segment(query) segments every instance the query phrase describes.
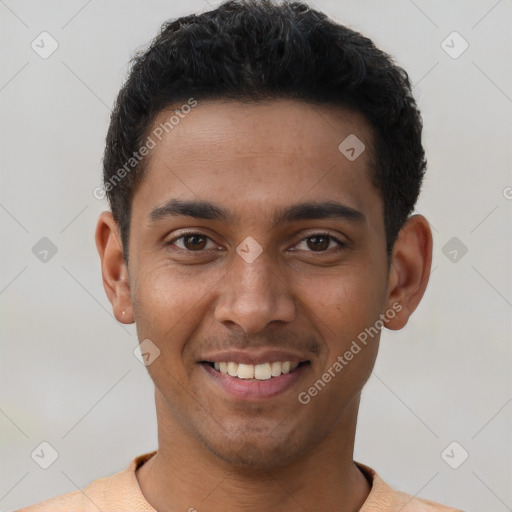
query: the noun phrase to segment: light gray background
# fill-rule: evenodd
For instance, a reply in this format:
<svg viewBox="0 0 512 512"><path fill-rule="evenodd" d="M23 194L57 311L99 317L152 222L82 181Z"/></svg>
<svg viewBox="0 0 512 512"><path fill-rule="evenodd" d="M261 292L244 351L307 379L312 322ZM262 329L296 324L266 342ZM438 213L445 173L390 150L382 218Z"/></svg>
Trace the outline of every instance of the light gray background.
<svg viewBox="0 0 512 512"><path fill-rule="evenodd" d="M101 160L111 105L122 83L133 51L148 42L166 19L211 8L206 1L56 1L0 0L0 52L1 164L0 219L2 234L0 284L1 329L0 464L0 510L7 511L85 486L94 479L122 470L134 456L157 448L152 385L146 371L132 353L137 341L134 328L116 323L104 292L94 240L95 223L107 204L94 198L91 191L100 184ZM417 211L428 216L435 235L433 274L423 302L403 332L384 332L376 368L364 392L354 458L375 468L388 483L404 491L472 511L512 511L512 387L511 372L512 254L511 231L512 193L511 156L512 80L512 0L317 1L313 5L365 34L397 58L410 74L424 119L428 173ZM44 471L31 459L31 452L45 440L59 452L57 461ZM48 59L42 59L30 46L41 31L48 31L60 46ZM440 45L455 30L470 44L460 58L452 59ZM470 454L458 469L452 469L440 455L455 440ZM59 248L57 254L44 264L31 251L40 238L47 237ZM469 250L455 263L441 249L454 236ZM461 456L459 447L452 454L452 460Z"/></svg>

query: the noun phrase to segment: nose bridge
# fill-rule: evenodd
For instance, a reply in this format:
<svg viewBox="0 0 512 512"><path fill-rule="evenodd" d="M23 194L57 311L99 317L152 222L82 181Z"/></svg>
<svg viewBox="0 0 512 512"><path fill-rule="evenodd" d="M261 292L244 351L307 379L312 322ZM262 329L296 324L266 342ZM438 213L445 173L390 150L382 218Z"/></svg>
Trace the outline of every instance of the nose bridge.
<svg viewBox="0 0 512 512"><path fill-rule="evenodd" d="M265 328L268 323L278 320L288 322L293 319L295 312L294 300L291 296L284 276L277 277L277 270L268 254L263 252L252 261L248 260L237 254L229 271L221 283L215 315L218 322L233 322L240 325L247 332L256 332Z"/></svg>

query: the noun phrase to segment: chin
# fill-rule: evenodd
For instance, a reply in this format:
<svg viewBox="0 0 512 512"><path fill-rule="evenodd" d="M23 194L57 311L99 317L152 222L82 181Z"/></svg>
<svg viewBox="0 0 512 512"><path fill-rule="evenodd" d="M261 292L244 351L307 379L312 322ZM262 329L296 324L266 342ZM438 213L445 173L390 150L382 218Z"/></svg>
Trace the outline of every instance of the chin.
<svg viewBox="0 0 512 512"><path fill-rule="evenodd" d="M263 429L259 431L253 428L249 429L241 427L234 431L225 431L222 439L213 439L201 435L201 442L210 452L223 461L235 467L258 470L266 470L281 467L289 464L301 457L307 450L306 443L297 442L296 436L292 436L290 432L281 432L274 424L274 429Z"/></svg>
<svg viewBox="0 0 512 512"><path fill-rule="evenodd" d="M298 458L296 453L292 453L287 447L279 447L273 446L272 448L266 447L262 448L261 444L246 442L237 449L233 449L233 446L209 447L210 451L215 454L218 458L233 466L254 470L267 470L284 466L292 462Z"/></svg>

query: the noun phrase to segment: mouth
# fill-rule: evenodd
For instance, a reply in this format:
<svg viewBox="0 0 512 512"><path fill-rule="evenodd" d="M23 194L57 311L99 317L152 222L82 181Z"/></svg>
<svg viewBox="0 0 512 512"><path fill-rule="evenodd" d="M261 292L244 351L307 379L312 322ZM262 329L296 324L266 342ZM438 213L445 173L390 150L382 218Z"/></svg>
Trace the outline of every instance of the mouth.
<svg viewBox="0 0 512 512"><path fill-rule="evenodd" d="M209 366L219 373L244 380L255 381L263 381L278 377L284 374L288 374L294 371L300 366L310 364L310 361L294 362L296 361L270 362L255 365L251 364L245 364L234 362L221 362L201 361L201 363Z"/></svg>
<svg viewBox="0 0 512 512"><path fill-rule="evenodd" d="M228 361L224 362L200 361L200 365L205 371L208 377L226 393L232 397L256 400L271 398L289 389L301 378L311 365L310 360L298 362L294 361L270 362L253 365Z"/></svg>

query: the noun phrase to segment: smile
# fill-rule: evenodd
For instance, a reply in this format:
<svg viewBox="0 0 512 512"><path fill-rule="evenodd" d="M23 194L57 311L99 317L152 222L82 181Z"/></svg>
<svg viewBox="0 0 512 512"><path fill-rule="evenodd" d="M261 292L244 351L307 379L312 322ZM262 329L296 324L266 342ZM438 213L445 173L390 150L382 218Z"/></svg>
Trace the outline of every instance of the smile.
<svg viewBox="0 0 512 512"><path fill-rule="evenodd" d="M245 364L234 362L220 362L208 363L216 370L223 374L243 379L267 380L281 375L290 373L302 363L287 361L282 362L276 362L259 364L255 365L251 364Z"/></svg>
<svg viewBox="0 0 512 512"><path fill-rule="evenodd" d="M288 389L301 377L311 364L310 361L296 362L287 361L256 364L256 365L233 362L212 362L204 361L200 364L206 371L209 377L231 396L247 399L262 399L274 397Z"/></svg>

